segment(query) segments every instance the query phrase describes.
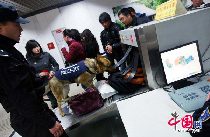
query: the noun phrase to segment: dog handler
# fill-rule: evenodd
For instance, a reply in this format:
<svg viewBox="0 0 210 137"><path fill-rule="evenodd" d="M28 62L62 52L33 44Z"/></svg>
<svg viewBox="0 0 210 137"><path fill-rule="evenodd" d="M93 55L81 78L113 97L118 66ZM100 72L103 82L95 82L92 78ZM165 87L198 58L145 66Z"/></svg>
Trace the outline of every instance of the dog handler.
<svg viewBox="0 0 210 137"><path fill-rule="evenodd" d="M38 82L36 81L34 76L27 62L23 56L14 46L15 44L19 42L22 29L19 23L24 24L30 22L18 16L16 9L12 6L5 5L0 2L0 102L4 108L9 114L10 111L10 119L12 128L19 134L24 137L63 137L67 137L62 127L54 113L51 111L43 101L41 93L35 90L38 86Z"/></svg>

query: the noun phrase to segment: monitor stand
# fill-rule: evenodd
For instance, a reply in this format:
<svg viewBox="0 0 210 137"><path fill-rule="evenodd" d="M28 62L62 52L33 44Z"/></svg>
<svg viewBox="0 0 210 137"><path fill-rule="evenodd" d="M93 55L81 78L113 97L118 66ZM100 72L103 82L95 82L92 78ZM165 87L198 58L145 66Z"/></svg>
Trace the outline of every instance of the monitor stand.
<svg viewBox="0 0 210 137"><path fill-rule="evenodd" d="M174 89L176 90L184 87L189 86L195 83L190 81L185 80L181 80L172 84Z"/></svg>

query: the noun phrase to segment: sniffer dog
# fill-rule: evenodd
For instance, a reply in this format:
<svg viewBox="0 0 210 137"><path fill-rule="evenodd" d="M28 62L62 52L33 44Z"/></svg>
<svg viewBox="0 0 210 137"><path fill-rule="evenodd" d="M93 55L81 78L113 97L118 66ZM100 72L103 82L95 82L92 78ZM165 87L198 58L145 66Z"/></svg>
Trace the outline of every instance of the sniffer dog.
<svg viewBox="0 0 210 137"><path fill-rule="evenodd" d="M70 100L69 99L66 92L65 94L63 89L65 84L77 83L80 84L84 85L86 87L93 87L93 79L97 73L102 73L105 71L112 71L115 69L112 67L112 63L105 57L100 55L93 59L87 58L83 61L81 61L66 68L61 69L56 72L55 71L55 75L49 82L49 86L54 95L57 100L58 105L58 109L61 116L64 116L65 114L62 109L61 107L61 103L64 101ZM75 76L70 76L70 78L66 75L70 75L72 74Z"/></svg>

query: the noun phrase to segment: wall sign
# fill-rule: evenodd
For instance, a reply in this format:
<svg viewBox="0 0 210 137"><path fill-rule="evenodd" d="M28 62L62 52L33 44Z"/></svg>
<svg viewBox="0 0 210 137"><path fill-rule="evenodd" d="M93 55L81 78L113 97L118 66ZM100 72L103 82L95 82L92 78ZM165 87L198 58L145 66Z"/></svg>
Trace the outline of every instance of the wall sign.
<svg viewBox="0 0 210 137"><path fill-rule="evenodd" d="M51 42L46 45L48 45L48 49L51 50L51 49L55 49L54 43L52 42Z"/></svg>
<svg viewBox="0 0 210 137"><path fill-rule="evenodd" d="M64 44L66 48L67 46L68 47L67 43L64 41L63 36L63 30L64 32L65 28L60 28L55 30L54 31L53 29L52 34L55 40L57 46L61 55L64 62L65 62L65 57L64 59L62 52L61 54L61 49L63 46ZM67 49L68 52L68 48L65 49Z"/></svg>

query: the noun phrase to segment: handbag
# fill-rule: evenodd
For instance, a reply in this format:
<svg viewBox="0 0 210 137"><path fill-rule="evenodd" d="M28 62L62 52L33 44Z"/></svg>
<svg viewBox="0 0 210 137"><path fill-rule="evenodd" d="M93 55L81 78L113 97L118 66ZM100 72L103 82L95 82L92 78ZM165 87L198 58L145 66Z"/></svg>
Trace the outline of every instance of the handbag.
<svg viewBox="0 0 210 137"><path fill-rule="evenodd" d="M129 47L123 58L113 67L118 67L123 63L125 62L128 57L128 55L130 55L132 60L131 61L129 65L123 70L122 70L119 72L111 74L108 79L108 82L110 85L111 86L120 93L126 93L133 92L139 89L143 86L145 85L145 81L142 68L137 66L139 65L139 55L138 51L134 48L133 47Z"/></svg>
<svg viewBox="0 0 210 137"><path fill-rule="evenodd" d="M72 97L72 98L68 103L71 109L75 115L80 116L87 114L102 107L104 105L103 100L99 92L96 88L90 87L92 88L87 88L84 93L79 94Z"/></svg>
<svg viewBox="0 0 210 137"><path fill-rule="evenodd" d="M144 76L142 68L137 68L137 70L133 78L129 80L131 81L128 81L132 84L137 84L142 85L146 84L144 83L145 81ZM130 69L129 72L126 73L123 78L126 80L127 79L132 75L132 71L131 73L132 69Z"/></svg>

